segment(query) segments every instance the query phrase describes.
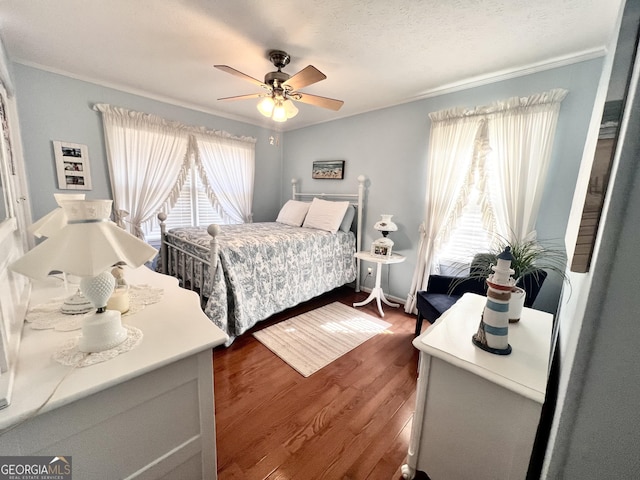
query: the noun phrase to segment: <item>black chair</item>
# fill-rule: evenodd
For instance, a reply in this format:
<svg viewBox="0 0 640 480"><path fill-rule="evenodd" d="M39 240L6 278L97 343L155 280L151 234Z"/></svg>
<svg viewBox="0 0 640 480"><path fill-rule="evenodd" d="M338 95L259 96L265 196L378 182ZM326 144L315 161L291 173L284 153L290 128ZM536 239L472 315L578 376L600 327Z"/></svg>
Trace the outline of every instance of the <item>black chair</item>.
<svg viewBox="0 0 640 480"><path fill-rule="evenodd" d="M417 304L418 316L415 331L415 337L420 334L424 318L432 324L465 293L473 293L486 296L486 278L478 278L470 276L461 280L460 277L437 275L430 275L427 290L417 292ZM535 300L547 275L544 270L538 270L524 275L516 282L516 286L524 289L526 293L525 302L525 307L531 307ZM475 269L473 260L471 270Z"/></svg>

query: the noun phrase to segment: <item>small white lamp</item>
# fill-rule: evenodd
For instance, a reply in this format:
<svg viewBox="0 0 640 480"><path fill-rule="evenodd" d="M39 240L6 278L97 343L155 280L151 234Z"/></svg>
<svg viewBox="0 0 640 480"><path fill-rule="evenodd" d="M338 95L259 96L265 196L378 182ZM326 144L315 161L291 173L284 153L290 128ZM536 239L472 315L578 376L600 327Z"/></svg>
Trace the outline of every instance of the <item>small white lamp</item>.
<svg viewBox="0 0 640 480"><path fill-rule="evenodd" d="M391 253L394 243L391 239L386 236L391 232L394 232L398 230L397 226L391 219L393 215L387 214L382 214L380 220L374 224L374 229L380 231L383 237L376 240L372 243L371 254L379 256L387 257L391 256Z"/></svg>
<svg viewBox="0 0 640 480"><path fill-rule="evenodd" d="M80 289L96 308L96 312L85 317L78 349L83 352L98 352L113 348L123 342L127 337L127 331L122 327L120 312L106 309L107 302L115 287L115 279L108 269L118 262L137 268L155 256L157 252L154 248L120 228L110 219L112 200L75 200L63 202L62 206L68 222L62 229L28 252L10 266L11 270L36 279L43 279L52 271L57 270L82 277Z"/></svg>
<svg viewBox="0 0 640 480"><path fill-rule="evenodd" d="M67 218L62 206L66 201L81 200L85 200L85 194L75 194L55 193L54 196L58 207L41 218L32 224L27 230L37 238L46 238L50 237L62 229L67 223ZM74 315L87 313L92 309L92 305L82 293L79 289L76 292L67 298L60 307L60 311L64 314ZM64 277L65 287L67 287L67 277L65 272Z"/></svg>

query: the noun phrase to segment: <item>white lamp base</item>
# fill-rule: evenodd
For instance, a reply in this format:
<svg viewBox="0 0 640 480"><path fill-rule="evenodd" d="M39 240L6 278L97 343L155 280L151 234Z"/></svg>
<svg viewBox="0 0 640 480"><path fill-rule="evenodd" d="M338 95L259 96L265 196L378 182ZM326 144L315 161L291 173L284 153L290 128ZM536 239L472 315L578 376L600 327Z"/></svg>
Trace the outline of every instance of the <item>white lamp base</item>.
<svg viewBox="0 0 640 480"><path fill-rule="evenodd" d="M94 309L92 304L79 289L76 293L65 299L65 300L60 309L61 312L66 315L77 315L87 313Z"/></svg>
<svg viewBox="0 0 640 480"><path fill-rule="evenodd" d="M122 325L120 312L113 310L105 310L104 312L87 315L83 321L82 331L82 335L78 343L78 350L87 353L99 352L111 349L120 344L127 338L127 331Z"/></svg>

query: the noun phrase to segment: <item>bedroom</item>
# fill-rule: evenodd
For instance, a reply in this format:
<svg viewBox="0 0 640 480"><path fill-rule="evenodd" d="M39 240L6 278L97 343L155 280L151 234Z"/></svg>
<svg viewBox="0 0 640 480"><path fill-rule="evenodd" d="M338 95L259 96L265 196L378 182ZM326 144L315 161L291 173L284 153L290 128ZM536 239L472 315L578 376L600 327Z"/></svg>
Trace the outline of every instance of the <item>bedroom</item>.
<svg viewBox="0 0 640 480"><path fill-rule="evenodd" d="M283 132L174 105L147 96L142 92L122 90L16 62L9 64L16 88L24 154L29 170L29 192L33 218L38 218L54 207L52 195L56 190L55 174L51 159L51 140L64 140L87 144L92 165L94 199L110 197L102 131L99 118L90 108L93 103L103 102L159 115L187 123L206 126L257 138L256 152L257 164L254 206L255 221L272 219L285 199L289 197L290 177L300 178L303 185L342 189L355 184L355 177L364 173L370 180L364 245L370 243L375 234L370 226L380 213L392 213L400 228L395 238L397 250L409 257L409 261L394 267L389 273L390 293L401 300L406 297L415 263L417 231L422 216L424 167L420 160L425 154L425 139L428 129L426 113L455 105L473 106L485 104L514 95L525 95L560 87L567 88L571 93L563 103L550 179L550 195L544 198L539 225L540 235L555 239L564 230L570 215L573 187L576 182L603 65L603 56L596 57L538 72L433 96L412 102L291 131ZM311 184L310 172L313 159L346 159L345 180ZM280 140L278 145L271 145L268 139L273 136ZM553 294L547 302L554 305Z"/></svg>

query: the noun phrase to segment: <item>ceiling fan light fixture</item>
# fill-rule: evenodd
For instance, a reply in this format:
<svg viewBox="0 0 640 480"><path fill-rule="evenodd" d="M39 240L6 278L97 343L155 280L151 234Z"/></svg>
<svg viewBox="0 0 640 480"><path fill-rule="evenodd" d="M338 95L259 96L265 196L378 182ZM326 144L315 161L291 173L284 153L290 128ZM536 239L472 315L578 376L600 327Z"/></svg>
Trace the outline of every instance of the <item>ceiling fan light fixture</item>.
<svg viewBox="0 0 640 480"><path fill-rule="evenodd" d="M296 116L298 114L299 110L291 100L288 99L283 102L283 105L285 112L287 118L292 118Z"/></svg>
<svg viewBox="0 0 640 480"><path fill-rule="evenodd" d="M258 103L257 108L260 113L266 117L271 117L274 112L275 103L272 97L265 97Z"/></svg>
<svg viewBox="0 0 640 480"><path fill-rule="evenodd" d="M218 98L225 101L261 98L257 106L261 114L278 122L283 122L298 115L298 109L290 100L300 101L304 103L336 111L340 109L344 102L340 100L301 93L298 89L314 84L328 77L313 66L309 65L291 76L281 70L290 63L290 57L286 52L279 50L271 50L268 56L278 71L267 72L263 82L226 65L213 65L218 69L261 87L270 93L265 94L249 94L230 97Z"/></svg>
<svg viewBox="0 0 640 480"><path fill-rule="evenodd" d="M285 107L284 108L283 102L277 102L273 110L272 119L277 122L284 122L288 119Z"/></svg>

